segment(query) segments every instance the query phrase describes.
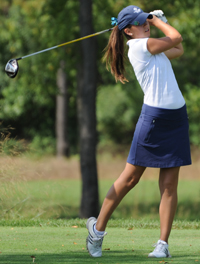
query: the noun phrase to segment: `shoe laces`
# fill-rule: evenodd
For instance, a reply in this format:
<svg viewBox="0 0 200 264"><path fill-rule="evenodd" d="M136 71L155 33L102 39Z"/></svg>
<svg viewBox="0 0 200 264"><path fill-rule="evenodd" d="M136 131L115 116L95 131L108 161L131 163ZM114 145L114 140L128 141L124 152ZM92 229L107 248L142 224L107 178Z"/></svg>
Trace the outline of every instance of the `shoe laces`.
<svg viewBox="0 0 200 264"><path fill-rule="evenodd" d="M93 237L90 233L89 237L90 235L90 240L95 243L92 243L95 248L101 247L103 240L104 236L108 233L106 231L101 237L95 236L97 237Z"/></svg>
<svg viewBox="0 0 200 264"><path fill-rule="evenodd" d="M103 241L103 237L101 238L92 238L93 243L94 241L93 245L96 249L97 248L101 247Z"/></svg>
<svg viewBox="0 0 200 264"><path fill-rule="evenodd" d="M166 253L166 249L168 253L168 250L166 246L166 245L161 242L157 242L157 243L152 246L156 248L154 250L158 252L162 252Z"/></svg>

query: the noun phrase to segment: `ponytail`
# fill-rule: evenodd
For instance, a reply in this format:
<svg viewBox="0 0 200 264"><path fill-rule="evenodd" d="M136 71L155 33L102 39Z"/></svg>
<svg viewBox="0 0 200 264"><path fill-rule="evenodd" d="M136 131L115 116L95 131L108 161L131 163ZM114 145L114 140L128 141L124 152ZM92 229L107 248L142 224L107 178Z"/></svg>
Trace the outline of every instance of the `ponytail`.
<svg viewBox="0 0 200 264"><path fill-rule="evenodd" d="M125 74L124 59L125 61L124 48L124 40L123 31L120 31L118 27L119 26L115 26L111 33L107 47L105 49L105 54L103 58L104 61L106 61L106 65L108 70L110 68L112 74L115 78L116 82L119 81L123 83L126 81L128 82L124 75Z"/></svg>

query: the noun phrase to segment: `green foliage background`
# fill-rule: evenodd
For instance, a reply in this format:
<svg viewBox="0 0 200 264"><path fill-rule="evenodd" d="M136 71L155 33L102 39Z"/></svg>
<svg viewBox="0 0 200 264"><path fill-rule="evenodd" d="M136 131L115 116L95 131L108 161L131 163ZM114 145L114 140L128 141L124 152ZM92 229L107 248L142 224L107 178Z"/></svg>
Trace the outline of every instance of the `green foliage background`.
<svg viewBox="0 0 200 264"><path fill-rule="evenodd" d="M69 90L69 139L75 150L77 146L76 93L80 56L79 52L80 43L69 45L52 51L28 58L19 62L20 68L18 75L15 79L9 79L4 72L4 67L9 59L23 56L79 37L79 1L69 0L36 0L32 1L18 0L1 0L0 5L0 116L4 127L10 126L14 128L10 136L37 142L39 138L46 138L48 142L55 140L55 100L57 91L56 76L60 60L64 59L66 63L66 68ZM190 122L190 135L192 145L200 146L200 88L200 76L199 72L200 60L199 52L200 48L200 0L194 0L154 0L150 1L146 0L139 1L103 0L99 1L93 0L93 21L95 32L111 27L110 18L117 15L122 8L131 4L137 5L147 12L157 9L162 9L165 13L169 22L181 32L184 40L183 44L185 51L184 55L177 60L172 61L173 66L177 80L186 100ZM136 122L142 105L143 95L129 63L127 61L127 77L130 82L124 85L115 83L113 76L107 71L105 65L102 61L103 51L108 42L109 32L98 37L98 81L97 110L99 141L104 143L109 140L122 144L130 143ZM153 36L162 36L157 30L152 29Z"/></svg>

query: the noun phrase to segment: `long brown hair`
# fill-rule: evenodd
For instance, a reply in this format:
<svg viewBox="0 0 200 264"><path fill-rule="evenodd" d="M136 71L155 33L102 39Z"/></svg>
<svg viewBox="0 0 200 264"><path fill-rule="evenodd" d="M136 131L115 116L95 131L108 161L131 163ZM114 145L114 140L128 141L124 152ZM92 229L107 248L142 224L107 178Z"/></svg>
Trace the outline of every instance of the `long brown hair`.
<svg viewBox="0 0 200 264"><path fill-rule="evenodd" d="M129 81L125 78L125 68L124 63L126 56L125 58L124 45L124 36L122 35L125 35L127 39L130 39L130 37L124 33L125 32L119 30L118 26L115 26L110 36L108 44L105 49L105 54L103 58L104 61L106 61L107 69L111 68L110 69L112 74L114 75L116 82L119 81L123 83L125 83L125 81Z"/></svg>

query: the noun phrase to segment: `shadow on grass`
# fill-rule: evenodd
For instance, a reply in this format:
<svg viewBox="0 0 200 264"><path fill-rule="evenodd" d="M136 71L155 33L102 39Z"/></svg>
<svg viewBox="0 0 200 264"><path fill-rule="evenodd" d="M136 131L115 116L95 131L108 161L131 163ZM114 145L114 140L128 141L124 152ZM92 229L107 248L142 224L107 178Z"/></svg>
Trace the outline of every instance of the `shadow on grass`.
<svg viewBox="0 0 200 264"><path fill-rule="evenodd" d="M103 257L99 258L93 258L89 256L87 252L79 252L69 252L57 254L35 254L34 256L35 258L33 263L33 258L29 255L20 254L7 255L1 254L0 259L0 263L5 264L27 264L31 263L38 264L47 264L74 263L78 263L85 264L89 263L102 264L116 264L135 263L139 264L146 263L152 264L159 263L170 263L177 264L186 263L188 264L193 263L199 259L199 255L195 254L191 255L191 254L178 255L178 254L174 257L166 259L152 259L147 257L147 253L143 251L137 251L137 253L128 251L115 251L103 252Z"/></svg>
<svg viewBox="0 0 200 264"><path fill-rule="evenodd" d="M112 216L113 219L120 218L123 216L123 218L132 218L130 217L136 218L149 217L153 219L158 216L159 205L159 201L157 202L152 202L140 203L126 204L122 202L116 210ZM74 219L79 217L79 207L73 206L69 206L62 204L58 204L60 205L49 206L42 208L42 212L39 216L42 219ZM187 201L182 201L178 203L176 215L176 220L182 220L193 221L200 218L200 202L194 202L189 200ZM9 219L14 217L12 216L20 213L21 216L25 216L25 218L33 219L38 217L38 210L29 210L30 208L25 207L20 209L20 211L16 208L10 211L5 215L1 215L1 218Z"/></svg>
<svg viewBox="0 0 200 264"><path fill-rule="evenodd" d="M123 218L128 218L137 216L138 217L148 216L154 215L154 216L158 214L159 206L159 202L155 202L157 203L141 203L129 205L125 204L120 205L115 211L114 214L114 218L123 216ZM185 220L192 221L200 218L200 202L186 201L178 204L176 215L176 218L181 220ZM57 212L55 213L57 214L50 217L49 215L49 218L64 219L68 219L75 218L79 217L79 208L77 207L71 207L64 205L62 205L57 208L53 207L48 207L44 209L47 212Z"/></svg>
<svg viewBox="0 0 200 264"><path fill-rule="evenodd" d="M122 214L124 218L128 218L137 216L138 217L144 217L148 216L153 217L157 216L159 211L159 202L155 203L140 203L131 205L123 204L117 208L115 212L114 213L114 218L117 218L122 216ZM180 220L184 220L193 221L199 219L200 219L200 209L199 211L200 206L200 202L196 202L188 200L189 201L180 202L177 207L176 215L176 219Z"/></svg>
<svg viewBox="0 0 200 264"><path fill-rule="evenodd" d="M138 217L143 217L150 216L154 217L158 215L159 205L159 200L158 202L152 203L145 203L131 204L123 204L118 207L115 211L113 217L113 218L117 218L123 216L123 218ZM191 201L187 200L189 201L180 202L177 207L176 218L176 219L180 220L184 220L193 221L197 219L200 219L200 202L195 202ZM54 215L53 218L60 219L68 219L75 218L79 217L79 208L77 207L71 207L64 205L63 205L58 208L45 208L46 213L47 212L51 212L56 211L58 215ZM49 218L51 218L50 215Z"/></svg>

